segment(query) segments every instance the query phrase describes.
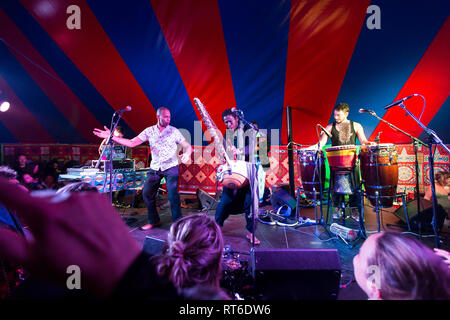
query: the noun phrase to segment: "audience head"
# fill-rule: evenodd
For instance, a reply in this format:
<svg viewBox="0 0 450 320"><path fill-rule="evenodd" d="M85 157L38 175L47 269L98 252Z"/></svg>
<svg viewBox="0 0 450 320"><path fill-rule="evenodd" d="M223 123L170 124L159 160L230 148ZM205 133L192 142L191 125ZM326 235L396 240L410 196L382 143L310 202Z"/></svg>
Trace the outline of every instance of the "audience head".
<svg viewBox="0 0 450 320"><path fill-rule="evenodd" d="M448 186L450 185L450 172L446 171L447 170L443 170L436 173L435 174L435 182L441 186L443 187Z"/></svg>
<svg viewBox="0 0 450 320"><path fill-rule="evenodd" d="M25 186L21 185L17 178L17 172L9 167L7 166L0 166L0 177L4 177L5 178L11 183L19 185L21 189L28 191L28 190Z"/></svg>
<svg viewBox="0 0 450 320"><path fill-rule="evenodd" d="M197 286L207 286L219 288L221 273L221 268L223 245L223 240L220 228L212 219L203 214L195 214L184 217L173 223L168 234L168 247L165 253L161 256L157 258L157 271L159 275L168 278L179 290L190 288Z"/></svg>
<svg viewBox="0 0 450 320"><path fill-rule="evenodd" d="M0 176L5 178L7 179L11 182L13 180L17 180L17 172L9 167L7 166L0 166Z"/></svg>
<svg viewBox="0 0 450 320"><path fill-rule="evenodd" d="M17 158L18 163L21 168L22 166L22 168L26 166L27 162L27 158L25 154L19 154Z"/></svg>
<svg viewBox="0 0 450 320"><path fill-rule="evenodd" d="M397 232L385 232L372 235L365 241L358 254L353 260L355 277L358 284L370 299L397 300L423 300L450 299L450 270L439 256L435 254L432 250L415 238Z"/></svg>
<svg viewBox="0 0 450 320"><path fill-rule="evenodd" d="M70 193L75 192L98 192L98 189L94 186L85 182L74 182L76 183L71 183L66 185L62 187L57 190L57 193L61 193L70 192Z"/></svg>

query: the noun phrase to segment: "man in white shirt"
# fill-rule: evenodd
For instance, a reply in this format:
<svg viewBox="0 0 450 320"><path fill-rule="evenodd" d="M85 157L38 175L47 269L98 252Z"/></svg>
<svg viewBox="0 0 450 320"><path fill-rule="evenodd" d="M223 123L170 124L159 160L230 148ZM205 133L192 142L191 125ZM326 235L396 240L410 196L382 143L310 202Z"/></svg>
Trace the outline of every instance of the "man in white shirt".
<svg viewBox="0 0 450 320"><path fill-rule="evenodd" d="M162 107L157 110L157 124L147 128L134 138L130 139L115 136L111 137L114 142L132 148L148 140L150 146L152 157L150 168L144 185L143 194L144 200L147 206L149 223L140 229L147 230L161 225L160 219L156 207L156 196L162 178L166 178L166 184L168 191L168 196L171 207L172 215L172 220L175 221L182 217L181 212L181 204L178 189L178 179L179 175L178 168L178 145L182 145L183 153L180 158L181 162L185 163L189 161L192 149L189 143L187 142L178 129L169 125L171 117L170 111L166 107ZM108 128L104 127L105 130L98 129L94 129L94 134L101 138L107 138L110 133Z"/></svg>

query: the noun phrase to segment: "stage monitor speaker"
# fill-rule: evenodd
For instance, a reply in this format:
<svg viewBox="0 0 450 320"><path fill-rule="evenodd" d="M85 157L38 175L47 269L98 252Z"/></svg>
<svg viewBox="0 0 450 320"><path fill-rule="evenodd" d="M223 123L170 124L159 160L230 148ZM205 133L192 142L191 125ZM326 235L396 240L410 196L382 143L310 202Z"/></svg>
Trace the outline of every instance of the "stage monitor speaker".
<svg viewBox="0 0 450 320"><path fill-rule="evenodd" d="M143 246L143 251L147 253L148 254L154 255L158 255L162 254L166 243L165 242L164 240L159 239L147 236L146 237Z"/></svg>
<svg viewBox="0 0 450 320"><path fill-rule="evenodd" d="M203 190L199 188L198 188L196 192L198 200L200 204L200 209L204 210L202 209L214 210L217 208L218 202L216 199Z"/></svg>
<svg viewBox="0 0 450 320"><path fill-rule="evenodd" d="M420 204L422 227L422 231L426 231L433 232L431 224L433 216L433 208L432 201L427 200L420 196ZM418 230L419 217L417 209L417 200L411 200L407 202L406 206L411 229ZM441 229L445 220L447 213L444 208L439 204L436 211L437 225L438 229ZM406 219L404 209L401 205L394 213L399 219L406 224Z"/></svg>
<svg viewBox="0 0 450 320"><path fill-rule="evenodd" d="M279 249L261 250L257 249L251 252L251 270L255 280L255 289L260 294L264 300L337 300L341 276L341 265L337 249Z"/></svg>

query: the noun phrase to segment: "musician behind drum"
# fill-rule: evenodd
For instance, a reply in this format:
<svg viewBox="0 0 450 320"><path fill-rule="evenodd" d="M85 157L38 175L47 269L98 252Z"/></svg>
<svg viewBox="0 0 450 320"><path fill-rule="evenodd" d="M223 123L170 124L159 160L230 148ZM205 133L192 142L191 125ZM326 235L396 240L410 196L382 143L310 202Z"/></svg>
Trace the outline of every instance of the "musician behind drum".
<svg viewBox="0 0 450 320"><path fill-rule="evenodd" d="M376 143L368 141L364 133L364 130L361 124L348 119L349 111L349 104L341 102L337 104L334 110L334 116L335 122L328 124L326 131L330 134L332 146L352 145L356 145L356 137L361 144L367 144L371 145ZM350 198L350 205L352 208L357 207L360 211L360 201L358 193L354 193ZM326 134L322 133L320 140L320 144L321 148L327 143L328 137ZM359 213L352 209L352 216L355 220L359 220ZM318 144L305 148L309 150L317 150ZM333 217L338 219L339 208L335 208L335 211ZM356 176L357 182L359 179L358 173Z"/></svg>
<svg viewBox="0 0 450 320"><path fill-rule="evenodd" d="M113 159L115 160L119 159L123 160L127 157L128 149L128 148L122 145L116 144L118 143L113 142ZM107 138L106 138L104 139L103 139L98 149L99 154L100 156L103 152L102 160L106 160L109 159L110 149L107 145L106 147ZM124 136L124 132L122 127L118 126L117 126L114 131L113 136L123 138ZM105 147L107 149L104 151Z"/></svg>
<svg viewBox="0 0 450 320"><path fill-rule="evenodd" d="M252 239L253 220L250 214L250 210L252 202L252 194L249 183L239 189L231 189L224 186L219 203L216 210L215 219L218 225L222 227L225 221L230 214L237 214L244 213L246 221L246 228L248 232L246 237L251 243ZM225 148L231 159L247 161L251 161L255 153L251 153L251 142L248 133L253 129L247 124L244 125L240 120L238 115L231 109L226 109L222 114L222 119L228 129L224 137L224 142ZM255 244L261 243L255 236ZM260 148L260 150L267 150L267 148ZM263 141L258 140L260 144Z"/></svg>

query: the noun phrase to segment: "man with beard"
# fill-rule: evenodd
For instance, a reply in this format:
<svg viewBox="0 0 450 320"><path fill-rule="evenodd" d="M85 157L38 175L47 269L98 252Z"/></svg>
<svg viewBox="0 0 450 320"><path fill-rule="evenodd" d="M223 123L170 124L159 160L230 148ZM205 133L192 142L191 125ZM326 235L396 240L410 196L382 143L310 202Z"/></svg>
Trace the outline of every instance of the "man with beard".
<svg viewBox="0 0 450 320"><path fill-rule="evenodd" d="M362 125L348 119L349 111L349 104L340 102L334 109L334 116L335 122L328 124L326 130L331 137L332 146L356 145L356 137L361 144L373 144L373 142L369 142L366 137ZM352 217L354 220L359 221L359 214L356 208L360 209L359 193L355 193L350 196L350 205L352 208ZM320 140L320 146L322 147L326 144L328 137L326 134L322 134ZM339 218L339 208L336 207L333 216L335 218ZM309 150L317 150L318 144L305 148ZM356 174L356 179L359 183L359 174ZM334 203L337 204L336 198Z"/></svg>

